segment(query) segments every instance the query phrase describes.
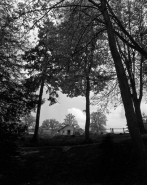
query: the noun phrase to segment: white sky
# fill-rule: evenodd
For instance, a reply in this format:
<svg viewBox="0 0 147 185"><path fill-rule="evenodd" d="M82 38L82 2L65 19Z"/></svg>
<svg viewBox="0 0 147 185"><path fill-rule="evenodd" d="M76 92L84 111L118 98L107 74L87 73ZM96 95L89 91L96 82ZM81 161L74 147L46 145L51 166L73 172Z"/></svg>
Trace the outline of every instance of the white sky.
<svg viewBox="0 0 147 185"><path fill-rule="evenodd" d="M80 127L84 129L85 127L86 114L82 111L85 110L86 104L85 97L80 97L70 98L66 97L66 95L60 93L59 96L59 103L57 103L51 106L49 106L49 102L47 101L42 105L40 119L40 126L44 120L47 119L51 119L53 118L57 120L61 123L62 123L65 117L68 113L72 113L76 118ZM107 125L106 127L107 129L112 128L126 128L126 120L124 111L123 106L119 106L115 111L113 108L107 116ZM143 103L142 102L141 108L143 112L147 114L147 104ZM97 109L97 107L95 106L91 106L90 109L91 109L90 112L96 111ZM48 98L48 94L47 96L44 92L44 98Z"/></svg>

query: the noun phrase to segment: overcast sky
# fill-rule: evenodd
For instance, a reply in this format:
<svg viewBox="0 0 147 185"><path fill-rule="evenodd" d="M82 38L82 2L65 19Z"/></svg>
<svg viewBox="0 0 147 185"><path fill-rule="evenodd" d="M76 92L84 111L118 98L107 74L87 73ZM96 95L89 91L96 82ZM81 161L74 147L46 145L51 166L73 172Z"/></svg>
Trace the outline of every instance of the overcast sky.
<svg viewBox="0 0 147 185"><path fill-rule="evenodd" d="M66 97L66 95L60 93L59 96L59 103L49 106L49 102L47 101L43 104L41 109L40 124L41 125L44 120L47 119L51 119L53 118L57 120L61 123L62 123L65 117L68 113L72 113L76 118L80 127L83 128L85 128L85 124L86 116L83 110L85 110L86 105L85 98L86 97L82 97L70 98ZM106 115L107 117L107 128L125 128L126 126L126 120L124 111L123 106L119 106L116 110L112 109L111 108L110 114ZM143 112L145 112L147 115L147 104L144 103L143 102L141 107ZM91 109L90 112L96 111L97 109L97 107L95 106L91 106L90 109ZM48 94L47 96L44 92L44 98L48 98Z"/></svg>

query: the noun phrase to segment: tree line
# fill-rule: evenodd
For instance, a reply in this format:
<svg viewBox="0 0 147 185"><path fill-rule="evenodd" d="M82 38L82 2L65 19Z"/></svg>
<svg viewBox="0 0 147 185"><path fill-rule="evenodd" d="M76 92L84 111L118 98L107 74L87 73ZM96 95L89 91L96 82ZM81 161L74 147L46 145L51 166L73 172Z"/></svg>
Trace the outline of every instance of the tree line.
<svg viewBox="0 0 147 185"><path fill-rule="evenodd" d="M39 127L39 133L42 133L43 130L57 131L65 126L69 125L74 127L75 131L79 132L78 131L80 128L81 130L81 128L75 116L71 113L70 113L66 115L65 114L65 118L63 122L61 123L55 119L47 119L43 121ZM103 113L99 112L92 112L91 115L91 120L90 129L91 133L95 133L98 134L106 132L106 127L105 129L107 118L106 120L106 116ZM25 115L21 120L21 124L27 125L28 129L35 129L36 119L32 114L28 114L30 115Z"/></svg>

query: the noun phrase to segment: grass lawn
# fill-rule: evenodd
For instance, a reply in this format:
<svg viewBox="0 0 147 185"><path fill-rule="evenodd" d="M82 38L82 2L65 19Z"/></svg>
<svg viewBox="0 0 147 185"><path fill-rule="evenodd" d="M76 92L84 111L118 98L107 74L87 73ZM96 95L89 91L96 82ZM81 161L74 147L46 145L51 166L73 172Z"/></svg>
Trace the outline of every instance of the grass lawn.
<svg viewBox="0 0 147 185"><path fill-rule="evenodd" d="M110 137L105 135L93 136L92 138L94 142L92 144L84 145L82 143L84 136L80 136L74 137L70 136L59 136L52 138L47 137L49 136L41 136L38 144L35 144L30 141L31 136L30 135L25 138L25 140L17 142L17 144L19 147L19 154L16 159L14 164L10 166L6 173L2 174L0 178L1 179L0 184L29 185L103 185L107 184L112 185L133 185L137 182L139 175L137 168L137 160L134 154L134 150L132 146L129 134L115 135L115 134ZM144 141L147 145L147 137L144 135Z"/></svg>

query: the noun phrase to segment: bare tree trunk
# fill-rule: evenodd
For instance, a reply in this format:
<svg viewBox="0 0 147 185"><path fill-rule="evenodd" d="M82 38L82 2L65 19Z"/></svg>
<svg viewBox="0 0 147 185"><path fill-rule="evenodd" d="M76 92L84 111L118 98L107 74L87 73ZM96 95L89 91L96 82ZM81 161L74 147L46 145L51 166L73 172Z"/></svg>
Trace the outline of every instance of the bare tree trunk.
<svg viewBox="0 0 147 185"><path fill-rule="evenodd" d="M90 82L89 77L86 77L86 117L85 132L85 138L84 143L88 143L91 142L89 135L90 120L90 98L89 100L90 92Z"/></svg>
<svg viewBox="0 0 147 185"><path fill-rule="evenodd" d="M107 31L109 43L110 48L111 52L114 62L116 70L117 76L119 82L120 92L121 90L121 95L124 106L127 122L131 138L134 145L140 166L139 165L140 175L141 179L145 179L140 182L144 185L147 183L147 152L144 144L141 137L138 126L136 115L134 109L130 90L127 78L125 72L123 64L116 45L116 42L113 30L112 24L110 20L110 19L106 5L107 0L101 0L101 4L102 12L104 19Z"/></svg>
<svg viewBox="0 0 147 185"><path fill-rule="evenodd" d="M141 134L143 134L147 133L147 131L144 126L142 116L140 105L142 103L138 100L140 99L133 99L135 111L137 119L139 130Z"/></svg>
<svg viewBox="0 0 147 185"><path fill-rule="evenodd" d="M33 137L33 141L37 142L38 141L38 137L39 125L40 116L41 108L42 99L44 84L44 79L42 78L40 90L39 95L39 99L37 109L36 120L35 129Z"/></svg>
<svg viewBox="0 0 147 185"><path fill-rule="evenodd" d="M141 107L140 109L141 102L143 95L143 66L144 58L141 54L140 69L140 87L139 98L137 98L137 93L133 94L135 95L133 98L134 105L137 118L138 122L139 129L141 134L143 134L147 133L147 131L144 126L141 112ZM135 86L135 83L134 84Z"/></svg>
<svg viewBox="0 0 147 185"><path fill-rule="evenodd" d="M140 106L143 94L143 88L142 73L142 62L143 58L141 59L140 68L140 91L139 89L140 93L138 98L137 93L135 82L135 73L134 71L134 75L132 77L129 67L127 67L130 80L130 81L132 88L132 99L134 106L137 119L138 126L139 128L140 134L144 134L147 133L147 132L144 126L142 118L141 110ZM135 71L135 69L133 70Z"/></svg>

